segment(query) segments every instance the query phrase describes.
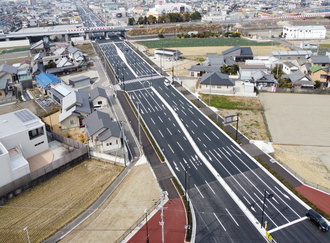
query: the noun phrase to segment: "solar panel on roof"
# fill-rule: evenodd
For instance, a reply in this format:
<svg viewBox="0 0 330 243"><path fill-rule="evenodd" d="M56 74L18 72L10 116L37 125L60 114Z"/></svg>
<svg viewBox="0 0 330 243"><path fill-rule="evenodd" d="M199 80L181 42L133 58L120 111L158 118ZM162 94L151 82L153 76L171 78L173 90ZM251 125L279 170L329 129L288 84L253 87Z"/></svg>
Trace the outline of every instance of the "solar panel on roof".
<svg viewBox="0 0 330 243"><path fill-rule="evenodd" d="M30 111L26 110L21 110L14 113L22 122L32 121L31 120L37 119L36 118Z"/></svg>

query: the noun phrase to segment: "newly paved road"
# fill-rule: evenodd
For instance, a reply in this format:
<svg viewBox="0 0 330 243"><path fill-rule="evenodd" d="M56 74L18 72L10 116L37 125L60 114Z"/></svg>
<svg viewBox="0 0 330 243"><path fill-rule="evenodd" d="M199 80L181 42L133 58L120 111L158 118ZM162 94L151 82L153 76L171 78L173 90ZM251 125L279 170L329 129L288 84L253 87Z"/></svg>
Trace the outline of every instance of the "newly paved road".
<svg viewBox="0 0 330 243"><path fill-rule="evenodd" d="M124 71L120 73L122 77L122 84L139 113L158 145L162 150L173 172L188 191L189 196L194 206L197 226L196 231L196 242L223 242L227 241L238 242L265 242L264 234L265 230L261 227L260 222L276 235L277 239L286 240L288 236L287 229L290 228L290 235L294 235L294 239L303 242L307 239L312 242L314 238L308 239L307 234L314 235L314 226L304 218L307 206L302 203L266 171L262 168L232 140L218 128L193 105L171 86L167 87L164 84L164 78L159 76L148 77L147 73L152 73L152 67L144 66L144 74L139 75L141 70L139 66L133 67L133 63L126 56L129 52L123 43L102 47L110 65L114 67L119 60L127 66ZM117 59L113 53L106 55L108 50L117 50ZM325 239L324 235L318 234L317 239ZM306 235L299 233L302 227Z"/></svg>

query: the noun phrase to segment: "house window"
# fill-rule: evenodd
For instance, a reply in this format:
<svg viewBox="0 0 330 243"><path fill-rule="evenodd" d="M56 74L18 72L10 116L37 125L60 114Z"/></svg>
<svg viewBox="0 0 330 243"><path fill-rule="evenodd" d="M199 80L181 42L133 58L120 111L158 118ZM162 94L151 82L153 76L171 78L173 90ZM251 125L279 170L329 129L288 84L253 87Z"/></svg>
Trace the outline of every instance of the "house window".
<svg viewBox="0 0 330 243"><path fill-rule="evenodd" d="M31 140L35 138L44 134L44 130L43 127L42 127L32 130L29 131L29 139Z"/></svg>
<svg viewBox="0 0 330 243"><path fill-rule="evenodd" d="M41 142L40 142L34 145L34 146L38 146L44 143L44 141L43 141Z"/></svg>
<svg viewBox="0 0 330 243"><path fill-rule="evenodd" d="M221 89L221 86L217 86L217 89Z"/></svg>
<svg viewBox="0 0 330 243"><path fill-rule="evenodd" d="M118 144L118 140L116 140L116 144Z"/></svg>
<svg viewBox="0 0 330 243"><path fill-rule="evenodd" d="M106 144L107 146L111 146L113 144L111 142Z"/></svg>
<svg viewBox="0 0 330 243"><path fill-rule="evenodd" d="M75 120L70 120L70 124L72 125L77 123L76 122Z"/></svg>
<svg viewBox="0 0 330 243"><path fill-rule="evenodd" d="M98 101L98 105L102 105L102 101Z"/></svg>

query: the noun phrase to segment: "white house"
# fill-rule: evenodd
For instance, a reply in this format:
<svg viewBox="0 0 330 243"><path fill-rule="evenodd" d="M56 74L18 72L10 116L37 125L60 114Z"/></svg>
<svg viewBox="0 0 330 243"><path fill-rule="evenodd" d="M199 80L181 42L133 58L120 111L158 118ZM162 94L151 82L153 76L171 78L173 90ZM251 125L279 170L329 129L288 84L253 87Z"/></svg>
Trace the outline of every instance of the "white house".
<svg viewBox="0 0 330 243"><path fill-rule="evenodd" d="M110 107L110 105L107 94L106 93L105 89L98 87L97 87L90 91L90 100L91 104L94 109L97 108L105 108Z"/></svg>
<svg viewBox="0 0 330 243"><path fill-rule="evenodd" d="M104 153L109 153L118 150L122 148L122 139L120 127L118 122L112 120L109 114L96 110L86 118L83 121L88 137L93 144L97 151Z"/></svg>
<svg viewBox="0 0 330 243"><path fill-rule="evenodd" d="M247 80L251 79L253 73L257 72L258 71L262 71L266 73L268 72L268 68L264 65L240 65L239 67L240 79L243 80Z"/></svg>
<svg viewBox="0 0 330 243"><path fill-rule="evenodd" d="M313 39L325 39L326 35L326 28L323 26L318 26L314 25L316 26L283 26L283 37L288 40L294 40Z"/></svg>
<svg viewBox="0 0 330 243"><path fill-rule="evenodd" d="M205 73L202 77L199 85L198 92L206 93L210 94L234 94L235 92L235 82L229 78L229 75L218 72L214 72L212 73Z"/></svg>
<svg viewBox="0 0 330 243"><path fill-rule="evenodd" d="M28 163L27 159L48 149L49 149L45 126L45 124L35 115L30 111L26 109L21 110L5 114L0 116L1 125L0 126L0 186L6 185L14 180L30 173L29 163Z"/></svg>

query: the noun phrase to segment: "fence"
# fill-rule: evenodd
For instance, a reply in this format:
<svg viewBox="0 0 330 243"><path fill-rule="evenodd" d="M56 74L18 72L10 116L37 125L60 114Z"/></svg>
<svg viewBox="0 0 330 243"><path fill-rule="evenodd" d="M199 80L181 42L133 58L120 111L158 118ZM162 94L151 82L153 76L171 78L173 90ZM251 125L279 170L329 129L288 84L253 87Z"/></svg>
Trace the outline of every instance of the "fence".
<svg viewBox="0 0 330 243"><path fill-rule="evenodd" d="M295 89L287 88L281 88L277 87L276 90L277 93L292 93L309 94L330 94L330 89L301 89L293 88Z"/></svg>
<svg viewBox="0 0 330 243"><path fill-rule="evenodd" d="M0 190L0 205L4 203L13 197L28 189L33 187L43 182L73 166L83 161L88 158L88 149L87 145L81 143L62 136L58 134L48 132L48 135L54 139L64 144L70 148L70 147L75 149L73 151L58 159L16 180L15 180L8 184L1 187Z"/></svg>
<svg viewBox="0 0 330 243"><path fill-rule="evenodd" d="M161 206L160 203L161 202L159 199L158 201L154 203L154 204L150 209L149 207L148 211L144 214L138 219L134 222L130 228L123 233L123 235L118 238L114 243L119 243L123 241L131 232L137 228L139 224L141 224L146 217L146 213L148 216L157 206Z"/></svg>

